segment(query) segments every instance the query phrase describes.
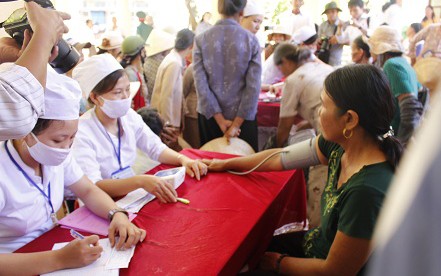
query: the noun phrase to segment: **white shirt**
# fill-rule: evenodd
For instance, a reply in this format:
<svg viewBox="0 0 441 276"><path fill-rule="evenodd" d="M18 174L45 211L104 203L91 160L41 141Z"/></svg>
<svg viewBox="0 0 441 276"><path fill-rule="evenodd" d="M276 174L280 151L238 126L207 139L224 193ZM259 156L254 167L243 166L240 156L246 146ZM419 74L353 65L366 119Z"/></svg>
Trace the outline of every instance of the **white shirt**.
<svg viewBox="0 0 441 276"><path fill-rule="evenodd" d="M115 142L112 143L109 139L108 133L99 121L93 108L88 111L81 116L79 122L79 128L73 146L74 155L84 172L93 183L105 179L110 179L112 174L120 169L119 164L114 148L118 150L117 138L114 135ZM121 142L121 162L122 168L133 165L136 158L138 148L147 154L152 160L158 160L160 154L168 147L161 142L160 138L152 132L142 119L133 109L129 109L128 113L120 119L122 131Z"/></svg>
<svg viewBox="0 0 441 276"><path fill-rule="evenodd" d="M402 31L405 25L406 25L405 20L404 14L402 8L397 4L392 4L384 13L384 23L397 30L401 34Z"/></svg>
<svg viewBox="0 0 441 276"><path fill-rule="evenodd" d="M350 25L343 29L341 36L337 36L338 41L340 44L344 44L348 43L349 45L358 37L362 35L363 35L362 31L356 27L351 25ZM367 14L362 14L362 15L359 20L353 19L353 21L354 21L364 29L368 30L368 35L369 33L368 18L369 18Z"/></svg>
<svg viewBox="0 0 441 276"><path fill-rule="evenodd" d="M263 64L262 84L273 84L279 82L284 78L283 74L277 66L275 65L274 60L274 54L271 54Z"/></svg>
<svg viewBox="0 0 441 276"><path fill-rule="evenodd" d="M151 100L151 106L157 109L159 113L165 121L176 127L180 127L181 125L183 110L183 103L184 99L183 92L183 83L184 61L177 51L174 48L164 59L159 66Z"/></svg>
<svg viewBox="0 0 441 276"><path fill-rule="evenodd" d="M309 26L315 30L315 26L311 16L306 13L302 12L298 14L294 14L290 9L288 12L284 13L281 17L281 25L287 26L288 27L292 37L293 37L295 32L299 29L304 26Z"/></svg>
<svg viewBox="0 0 441 276"><path fill-rule="evenodd" d="M19 66L12 63L5 63L0 65L0 140L4 140L22 137L30 133L35 125L38 117L44 115L44 91L42 86L32 74L24 67Z"/></svg>
<svg viewBox="0 0 441 276"><path fill-rule="evenodd" d="M9 157L5 148L5 142L0 142L0 249L0 253L12 252L26 244L52 228L53 224L51 218L51 209L47 199L39 190L30 183L14 164ZM64 189L80 180L84 174L71 155L59 166L42 166L43 172L43 178L35 175L34 171L22 161L12 144L12 141L8 140L7 146L13 158L18 164L39 187L48 195L48 185L50 182L51 196L51 200L55 213L60 207L64 198Z"/></svg>
<svg viewBox="0 0 441 276"><path fill-rule="evenodd" d="M316 130L319 130L318 109L321 106L320 95L322 91L325 78L333 71L332 67L321 62L307 62L300 67L286 79L282 94L280 113L280 118L296 116L298 114L304 119L308 121Z"/></svg>

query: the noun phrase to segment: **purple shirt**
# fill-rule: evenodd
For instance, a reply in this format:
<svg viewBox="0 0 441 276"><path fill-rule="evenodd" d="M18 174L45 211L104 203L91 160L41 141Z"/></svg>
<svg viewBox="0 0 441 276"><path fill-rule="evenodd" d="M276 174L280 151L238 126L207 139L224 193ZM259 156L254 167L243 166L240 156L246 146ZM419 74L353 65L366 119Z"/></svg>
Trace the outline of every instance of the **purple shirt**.
<svg viewBox="0 0 441 276"><path fill-rule="evenodd" d="M240 117L246 120L254 120L257 112L258 97L260 92L262 71L261 64L260 47L257 38L250 32L244 29L234 19L220 19L213 27L196 37L193 52L194 76L198 97L198 104L197 111L209 119L216 113L222 113L225 119L232 120L236 117Z"/></svg>

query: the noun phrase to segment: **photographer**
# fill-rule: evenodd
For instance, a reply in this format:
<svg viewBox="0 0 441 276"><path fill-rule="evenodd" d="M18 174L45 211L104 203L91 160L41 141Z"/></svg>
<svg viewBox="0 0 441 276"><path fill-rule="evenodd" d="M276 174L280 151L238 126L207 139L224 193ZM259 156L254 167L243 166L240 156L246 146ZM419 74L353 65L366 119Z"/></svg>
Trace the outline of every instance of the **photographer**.
<svg viewBox="0 0 441 276"><path fill-rule="evenodd" d="M68 28L64 25L63 20L71 18L68 14L40 7L37 3L29 2L25 4L27 15L33 34L31 35L29 31L25 31L24 42L21 50L12 38L4 38L0 39L0 63L16 60L15 64L0 64L0 130L1 128L0 140L4 140L22 137L31 132L39 116L44 115L44 89L46 82L47 62L58 56L58 48L54 47L62 37L62 34L68 32Z"/></svg>
<svg viewBox="0 0 441 276"><path fill-rule="evenodd" d="M320 25L318 33L320 50L318 56L322 61L332 66L338 66L341 64L341 60L343 51L343 44L340 43L336 35L338 28L339 22L338 13L342 11L335 2L331 2L325 5L325 11L321 14L326 14L327 18L327 21L325 21Z"/></svg>

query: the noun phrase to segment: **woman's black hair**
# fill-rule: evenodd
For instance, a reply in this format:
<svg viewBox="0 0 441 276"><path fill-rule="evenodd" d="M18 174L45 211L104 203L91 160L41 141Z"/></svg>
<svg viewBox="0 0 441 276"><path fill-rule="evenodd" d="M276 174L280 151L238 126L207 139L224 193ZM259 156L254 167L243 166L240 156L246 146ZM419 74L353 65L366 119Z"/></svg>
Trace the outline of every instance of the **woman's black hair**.
<svg viewBox="0 0 441 276"><path fill-rule="evenodd" d="M391 122L394 116L395 106L387 77L380 69L372 65L351 65L336 70L325 79L325 91L343 113L351 109L359 115L359 125L370 135L380 143L381 149L385 154L388 162L395 169L398 164L402 154L403 147L397 138L393 136L382 136L390 131Z"/></svg>
<svg viewBox="0 0 441 276"><path fill-rule="evenodd" d="M137 112L142 118L145 124L158 136L160 135L163 129L163 122L157 110L153 108L148 107L145 107L138 109Z"/></svg>
<svg viewBox="0 0 441 276"><path fill-rule="evenodd" d="M303 64L308 60L311 58L311 50L305 47L300 47L287 42L282 42L284 43L279 43L278 47L275 49L273 59L274 57L274 63L279 66L282 62L283 57L284 58L288 60L293 61L297 66L301 66Z"/></svg>
<svg viewBox="0 0 441 276"><path fill-rule="evenodd" d="M363 50L364 51L364 55L368 58L372 57L371 56L369 45L363 41L362 36L358 36L354 41L355 44L358 48Z"/></svg>
<svg viewBox="0 0 441 276"><path fill-rule="evenodd" d="M204 22L204 19L207 14L211 14L210 15L212 14L209 12L205 12L202 16L201 21L200 19L200 23Z"/></svg>
<svg viewBox="0 0 441 276"><path fill-rule="evenodd" d="M115 71L108 75L103 79L90 91L97 95L102 95L112 90L120 78L126 74L126 73L123 68ZM93 103L90 99L91 98L88 99L89 103L93 104Z"/></svg>
<svg viewBox="0 0 441 276"><path fill-rule="evenodd" d="M218 3L218 12L223 15L228 16L233 16L238 14L243 11L246 5L247 1L248 0L219 0Z"/></svg>
<svg viewBox="0 0 441 276"><path fill-rule="evenodd" d="M432 18L430 19L434 20L435 18L435 12L433 6L429 5L425 8L430 8L432 11ZM423 22L428 20L427 16L424 16L423 20L421 21Z"/></svg>
<svg viewBox="0 0 441 276"><path fill-rule="evenodd" d="M423 27L421 23L413 23L409 26L416 32L414 33L417 33L423 29Z"/></svg>

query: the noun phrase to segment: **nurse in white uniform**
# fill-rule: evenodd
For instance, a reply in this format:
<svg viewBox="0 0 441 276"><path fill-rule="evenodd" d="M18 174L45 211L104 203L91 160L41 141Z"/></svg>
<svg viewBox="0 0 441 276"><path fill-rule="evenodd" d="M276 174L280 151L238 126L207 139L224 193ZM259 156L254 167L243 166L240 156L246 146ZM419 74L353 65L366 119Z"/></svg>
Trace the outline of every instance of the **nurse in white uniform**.
<svg viewBox="0 0 441 276"><path fill-rule="evenodd" d="M116 248L129 248L145 238L145 231L130 223L126 212L119 209L109 196L94 185L84 174L73 158L70 149L78 128L79 106L81 92L77 82L51 71L48 75L48 79L45 94L45 115L39 118L33 132L20 139L0 142L0 254L1 275L36 275L60 269L84 266L98 259L103 249L98 244L98 236L93 235L81 240L75 240L61 250L22 254L11 253L52 228L57 222L56 213L62 204L64 189L68 187L83 201L90 210L101 217L110 219L109 238L114 246L116 233L120 237Z"/></svg>
<svg viewBox="0 0 441 276"><path fill-rule="evenodd" d="M141 117L131 108L130 85L129 79L120 64L111 56L106 54L91 57L78 65L73 72L73 78L78 81L84 94L88 97L89 103L96 105L80 117L79 130L73 147L76 159L87 176L99 187L113 197L122 196L134 190L141 188L154 195L162 202L176 202L176 193L172 185L157 177L150 175L135 175L131 167L135 161L137 148L143 151L152 159L166 164L182 166L186 167L187 174L198 179L207 173L207 166L200 161L191 159L168 148L150 129L143 121Z"/></svg>

